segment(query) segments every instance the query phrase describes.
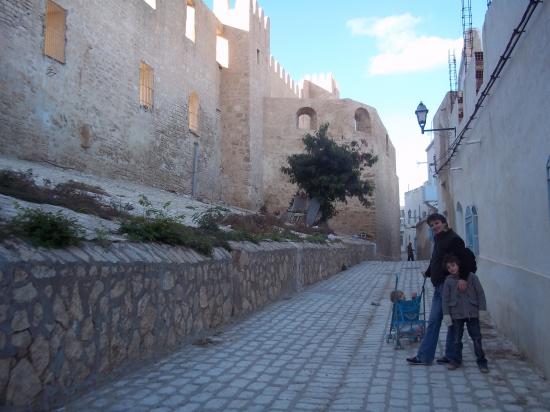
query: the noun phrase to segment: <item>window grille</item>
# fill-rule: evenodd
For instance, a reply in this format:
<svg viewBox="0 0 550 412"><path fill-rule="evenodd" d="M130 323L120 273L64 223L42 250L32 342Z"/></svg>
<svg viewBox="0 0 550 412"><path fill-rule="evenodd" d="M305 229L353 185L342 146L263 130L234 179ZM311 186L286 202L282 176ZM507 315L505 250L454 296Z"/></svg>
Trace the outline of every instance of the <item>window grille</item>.
<svg viewBox="0 0 550 412"><path fill-rule="evenodd" d="M65 50L66 18L67 11L62 8L51 0L48 0L46 4L44 40L44 54L62 63L65 63Z"/></svg>
<svg viewBox="0 0 550 412"><path fill-rule="evenodd" d="M154 69L141 60L140 65L140 86L139 90L140 104L141 107L147 110L151 110L153 107L154 78Z"/></svg>
<svg viewBox="0 0 550 412"><path fill-rule="evenodd" d="M199 99L198 95L194 92L192 92L189 98L188 110L189 112L189 129L194 132L198 132L199 128Z"/></svg>
<svg viewBox="0 0 550 412"><path fill-rule="evenodd" d="M483 52L476 52L474 53L475 57L476 64L482 64L483 62Z"/></svg>

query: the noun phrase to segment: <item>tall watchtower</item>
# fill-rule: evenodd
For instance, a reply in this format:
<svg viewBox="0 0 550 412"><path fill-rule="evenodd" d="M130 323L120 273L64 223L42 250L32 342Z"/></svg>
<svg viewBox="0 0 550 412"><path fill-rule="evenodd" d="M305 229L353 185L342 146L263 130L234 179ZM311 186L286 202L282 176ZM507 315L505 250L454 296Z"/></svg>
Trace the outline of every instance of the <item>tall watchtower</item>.
<svg viewBox="0 0 550 412"><path fill-rule="evenodd" d="M263 98L269 95L270 46L269 37L269 20L254 0L236 0L234 8L229 8L229 0L214 0L214 12L221 24L221 34L229 43L229 61L228 68L223 68L221 74L220 96L222 157L223 197L229 203L252 209L260 207L263 201L262 189L263 129Z"/></svg>

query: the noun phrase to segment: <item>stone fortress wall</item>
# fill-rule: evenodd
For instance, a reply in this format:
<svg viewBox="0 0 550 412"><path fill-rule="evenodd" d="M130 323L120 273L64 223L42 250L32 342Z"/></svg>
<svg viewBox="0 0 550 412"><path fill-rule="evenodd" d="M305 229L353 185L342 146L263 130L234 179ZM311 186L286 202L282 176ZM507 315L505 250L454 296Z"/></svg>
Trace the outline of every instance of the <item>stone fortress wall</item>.
<svg viewBox="0 0 550 412"><path fill-rule="evenodd" d="M220 144L219 99L220 71L215 61L217 19L202 3L197 2L196 43L185 37L186 3L176 0L158 1L156 10L143 1L107 2L96 0L60 0L55 3L67 10L66 57L64 64L43 55L43 33L45 0L2 1L1 25L2 43L0 102L0 151L30 160L41 160L106 176L115 176L171 190L191 192L194 142L200 143L199 184L205 194L219 195L218 175L221 159ZM154 108L148 111L139 107L139 76L140 60L154 68ZM188 130L188 97L194 90L200 97L200 136Z"/></svg>
<svg viewBox="0 0 550 412"><path fill-rule="evenodd" d="M295 191L278 172L288 155L303 150L301 139L307 130L297 128L300 109L315 109L316 125L330 121L330 135L336 138L363 140L380 158L372 172L377 188L373 199L374 207L367 209L354 202L342 206L340 215L330 224L341 233L357 233L359 227L377 240L380 257L399 259L399 226L398 183L395 171L395 151L375 108L347 99L340 99L337 84L331 75L310 76L298 84L270 54L270 21L254 0L236 0L232 8L227 0L214 0L212 12L199 0L158 0L155 9L143 0L104 3L98 0L59 0L54 2L67 11L65 61L61 63L43 54L46 0L0 0L2 15L0 26L2 49L0 88L0 153L31 160L43 161L100 175L125 179L256 210L278 198L277 209L284 209ZM153 109L144 110L139 104L140 64L142 60L154 70ZM198 127L192 131L189 126L189 99L193 93L199 100ZM228 44L228 64L219 63L217 45L220 38ZM195 39L185 36L189 6L194 10ZM366 110L368 126L359 131L353 116L359 108Z"/></svg>

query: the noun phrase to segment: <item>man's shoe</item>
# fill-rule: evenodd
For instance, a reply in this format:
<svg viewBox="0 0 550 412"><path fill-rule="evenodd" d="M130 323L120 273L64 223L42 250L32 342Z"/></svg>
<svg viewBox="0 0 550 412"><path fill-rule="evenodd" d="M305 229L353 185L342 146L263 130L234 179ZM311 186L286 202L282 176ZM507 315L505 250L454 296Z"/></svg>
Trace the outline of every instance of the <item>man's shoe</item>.
<svg viewBox="0 0 550 412"><path fill-rule="evenodd" d="M450 359L445 356L442 357L437 359L436 362L438 364L449 364L451 362Z"/></svg>
<svg viewBox="0 0 550 412"><path fill-rule="evenodd" d="M487 365L480 365L479 368L480 372L485 373L483 374L489 373L489 369L488 369Z"/></svg>
<svg viewBox="0 0 550 412"><path fill-rule="evenodd" d="M429 364L420 360L417 356L413 356L415 357L407 358L406 357L407 362L411 365L419 365L428 366Z"/></svg>
<svg viewBox="0 0 550 412"><path fill-rule="evenodd" d="M451 362L446 365L446 366L448 370L456 370L460 365L453 362Z"/></svg>

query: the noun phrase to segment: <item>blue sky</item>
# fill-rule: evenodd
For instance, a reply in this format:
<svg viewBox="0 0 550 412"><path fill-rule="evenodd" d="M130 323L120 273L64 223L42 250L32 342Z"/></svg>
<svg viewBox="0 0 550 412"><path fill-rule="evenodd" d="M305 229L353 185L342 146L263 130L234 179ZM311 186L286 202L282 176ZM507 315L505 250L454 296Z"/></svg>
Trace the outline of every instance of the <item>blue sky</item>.
<svg viewBox="0 0 550 412"><path fill-rule="evenodd" d="M398 0L384 1L362 0L342 0L335 2L312 0L263 0L258 4L271 19L271 53L297 82L306 74L332 72L339 85L342 98L350 98L375 107L387 129L397 152L397 173L399 177L401 200L403 204L403 193L420 185L427 179L426 165L416 163L426 161L425 149L431 140L431 134L421 135L413 112L421 99L430 110L429 121L449 88L448 63L448 49L456 46L457 68L461 51L462 25L460 0ZM472 26L481 28L486 8L486 0L472 0ZM211 8L211 0L206 0L206 4Z"/></svg>

